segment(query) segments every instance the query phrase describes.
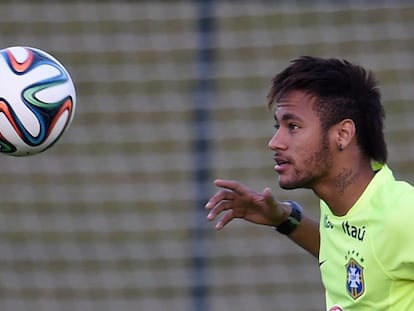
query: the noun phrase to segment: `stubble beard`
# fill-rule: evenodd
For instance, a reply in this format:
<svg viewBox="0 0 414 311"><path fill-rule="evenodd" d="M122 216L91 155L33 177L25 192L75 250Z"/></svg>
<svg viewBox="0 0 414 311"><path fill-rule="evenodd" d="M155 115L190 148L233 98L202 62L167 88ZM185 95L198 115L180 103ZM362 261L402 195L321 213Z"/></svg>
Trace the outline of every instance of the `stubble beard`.
<svg viewBox="0 0 414 311"><path fill-rule="evenodd" d="M279 177L279 186L283 189L288 190L297 189L301 188L310 189L314 188L314 185L325 176L327 175L329 171L332 166L332 155L329 146L329 142L327 134L322 135L321 149L316 151L303 161L303 168L295 167L295 163L291 163L294 167L294 172L289 180L282 181Z"/></svg>

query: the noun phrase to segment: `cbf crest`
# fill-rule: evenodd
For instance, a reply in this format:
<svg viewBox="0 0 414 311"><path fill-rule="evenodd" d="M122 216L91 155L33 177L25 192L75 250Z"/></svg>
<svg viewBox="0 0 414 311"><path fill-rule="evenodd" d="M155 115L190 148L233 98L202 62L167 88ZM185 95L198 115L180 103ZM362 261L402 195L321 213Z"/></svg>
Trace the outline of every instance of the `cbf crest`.
<svg viewBox="0 0 414 311"><path fill-rule="evenodd" d="M356 299L364 293L365 289L364 273L364 269L355 259L351 257L348 262L345 266L347 275L346 282L347 293L354 299Z"/></svg>

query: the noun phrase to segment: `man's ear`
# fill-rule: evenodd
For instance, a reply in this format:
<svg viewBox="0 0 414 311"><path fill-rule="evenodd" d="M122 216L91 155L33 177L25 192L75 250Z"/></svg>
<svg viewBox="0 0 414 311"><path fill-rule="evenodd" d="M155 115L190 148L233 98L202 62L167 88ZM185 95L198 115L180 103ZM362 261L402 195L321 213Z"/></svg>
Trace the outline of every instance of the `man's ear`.
<svg viewBox="0 0 414 311"><path fill-rule="evenodd" d="M356 131L356 129L354 121L350 119L345 119L341 121L336 125L335 124L336 143L338 147L339 150L343 150L348 147L351 142L354 138Z"/></svg>

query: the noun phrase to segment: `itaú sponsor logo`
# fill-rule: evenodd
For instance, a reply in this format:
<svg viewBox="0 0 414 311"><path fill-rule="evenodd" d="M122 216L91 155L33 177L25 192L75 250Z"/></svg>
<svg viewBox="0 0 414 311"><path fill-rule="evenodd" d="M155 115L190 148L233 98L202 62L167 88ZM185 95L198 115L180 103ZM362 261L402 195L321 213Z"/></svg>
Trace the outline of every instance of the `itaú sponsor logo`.
<svg viewBox="0 0 414 311"><path fill-rule="evenodd" d="M344 311L340 306L336 305L335 305L331 307L328 311Z"/></svg>
<svg viewBox="0 0 414 311"><path fill-rule="evenodd" d="M345 233L349 236L360 241L363 241L365 236L366 232L365 226L359 227L352 225L347 221L344 221L342 224L342 228L344 232Z"/></svg>

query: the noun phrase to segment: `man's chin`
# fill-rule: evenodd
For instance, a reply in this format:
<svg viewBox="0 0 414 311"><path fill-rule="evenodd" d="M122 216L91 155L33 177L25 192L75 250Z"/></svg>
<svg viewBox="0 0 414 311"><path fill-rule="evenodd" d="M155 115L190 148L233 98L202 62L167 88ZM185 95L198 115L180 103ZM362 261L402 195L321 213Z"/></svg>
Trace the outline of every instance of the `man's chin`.
<svg viewBox="0 0 414 311"><path fill-rule="evenodd" d="M283 182L279 180L279 184L280 188L281 188L285 190L302 189L312 189L312 188L309 183L295 182Z"/></svg>
<svg viewBox="0 0 414 311"><path fill-rule="evenodd" d="M279 178L279 184L280 188L284 189L285 190L290 190L298 188L297 184L295 183L294 183L287 181L282 180L284 179Z"/></svg>
<svg viewBox="0 0 414 311"><path fill-rule="evenodd" d="M285 185L286 184L281 184L279 183L280 188L284 189L285 190L291 190L299 188L299 187L294 186L289 184Z"/></svg>
<svg viewBox="0 0 414 311"><path fill-rule="evenodd" d="M290 190L302 188L309 188L309 187L306 183L296 180L288 180L284 178L282 177L284 176L279 176L279 187L285 190Z"/></svg>

